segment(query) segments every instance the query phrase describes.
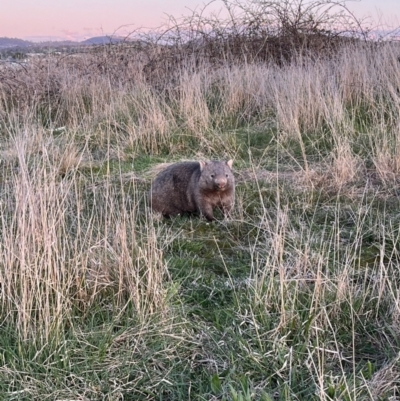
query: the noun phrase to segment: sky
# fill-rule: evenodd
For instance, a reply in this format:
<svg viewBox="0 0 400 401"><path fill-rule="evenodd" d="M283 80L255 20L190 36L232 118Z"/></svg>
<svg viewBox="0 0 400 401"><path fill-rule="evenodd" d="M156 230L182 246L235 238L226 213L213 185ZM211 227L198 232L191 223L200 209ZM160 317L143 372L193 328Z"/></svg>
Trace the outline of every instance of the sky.
<svg viewBox="0 0 400 401"><path fill-rule="evenodd" d="M179 19L182 15L191 15L193 10L201 10L206 2L198 0L39 0L1 0L0 27L0 37L8 37L17 38L39 42L46 40L83 40L95 36L115 34L124 35L139 28L154 28L166 22L169 14ZM347 5L357 18L370 18L371 24L375 26L382 25L393 27L400 26L400 0L359 0L357 1L347 1ZM223 8L220 0L216 0L206 9L214 12Z"/></svg>

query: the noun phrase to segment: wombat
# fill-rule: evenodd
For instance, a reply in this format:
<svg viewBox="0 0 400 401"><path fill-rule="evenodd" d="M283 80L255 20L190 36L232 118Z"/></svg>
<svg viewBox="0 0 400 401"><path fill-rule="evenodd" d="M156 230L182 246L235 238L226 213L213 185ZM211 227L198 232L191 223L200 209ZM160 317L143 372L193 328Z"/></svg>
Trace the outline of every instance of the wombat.
<svg viewBox="0 0 400 401"><path fill-rule="evenodd" d="M235 190L235 180L231 169L233 161L229 160L228 162L217 161L199 162L182 162L171 165L159 173L152 184L149 196L150 204L153 210L160 212L166 217L180 214L185 212L192 213L199 213L210 221L214 220L213 209L218 206L223 211L225 216L230 212L234 204Z"/></svg>

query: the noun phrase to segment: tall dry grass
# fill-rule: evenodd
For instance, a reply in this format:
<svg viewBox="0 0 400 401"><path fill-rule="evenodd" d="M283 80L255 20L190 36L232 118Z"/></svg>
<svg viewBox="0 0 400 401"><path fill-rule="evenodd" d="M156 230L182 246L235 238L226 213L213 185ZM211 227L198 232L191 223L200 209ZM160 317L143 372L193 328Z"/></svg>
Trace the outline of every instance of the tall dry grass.
<svg viewBox="0 0 400 401"><path fill-rule="evenodd" d="M54 89L41 98L21 95L17 92L9 92L3 87L1 108L3 147L3 159L14 155L7 163L19 166L6 178L7 190L3 191L7 199L6 204L16 204L15 213L24 214L43 209L47 198L53 199L58 194L54 219L63 221L65 214L57 215L72 195L79 200L84 194L82 188L74 188L79 175L66 183L58 180L57 173L61 169L70 169L67 164L80 164L83 153L88 160L96 156L94 149L113 149L120 156L133 149L133 155L141 153L158 154L166 150L173 151L176 133L183 133L177 149L184 147L187 138L203 138L227 125L233 128L246 124L268 124L272 116L276 122L278 141L296 140L302 147L302 154L307 160L306 147L326 136L332 150L336 181L350 180L356 173L357 159L352 147L359 137L366 136L371 159L380 177L384 180L397 175L398 157L397 133L399 125L398 89L400 80L398 65L398 45L386 44L377 48L361 45L345 48L332 59L304 60L282 67L264 64L211 67L205 65L192 74L189 70L181 74L175 90L166 93L154 88L139 73L131 80L124 76L120 82L111 81L108 75L86 76L77 68L78 73L70 66L71 60L62 65L62 60L46 59L41 62L46 72L34 65L27 67L28 72L20 71L20 81L30 76L26 84L33 91L47 87ZM51 134L58 126L64 126L69 138L58 144ZM44 123L43 116L53 116ZM41 193L43 187L43 199L36 199ZM212 146L208 140L202 146ZM33 217L27 220L35 225ZM78 65L83 61L79 55ZM36 202L43 206L37 209ZM46 207L42 212L48 215Z"/></svg>
<svg viewBox="0 0 400 401"><path fill-rule="evenodd" d="M32 129L16 133L7 143L8 148L2 152L3 163L1 209L0 273L2 312L15 324L22 339L47 343L52 336L57 337L69 323L78 309L83 313L94 303L109 298L116 309L123 308L128 302L132 304L139 320L145 319L147 315L164 308L165 295L163 281L168 274L162 251L157 243L157 227L139 206L143 198L134 181L112 184L109 177L97 182L93 177L85 178L78 171L84 157L81 151L74 147L72 140L60 143L48 137L42 129L36 130Z"/></svg>
<svg viewBox="0 0 400 401"><path fill-rule="evenodd" d="M190 58L178 68L176 76L165 75L165 82L152 83L143 71L144 65L133 56L125 63L115 65L111 53L107 62L90 54L63 58L49 57L18 71L18 79L13 81L14 71L10 70L2 84L1 116L6 127L13 115L23 120L27 110L39 123L51 128L68 125L69 129L95 131L96 140L103 144L106 139L142 147L146 152L159 153L169 148L173 134L183 130L192 136L201 135L217 127L223 128L228 121L236 126L261 122L273 115L284 137L298 138L299 134L328 130L333 133L350 135L352 130L365 128L356 125L365 119L366 129L379 126L381 130L395 130L397 122L398 72L398 47L396 43L374 44L360 42L346 45L331 58L312 59L303 57L284 66L262 63L214 65L206 62L196 63Z"/></svg>
<svg viewBox="0 0 400 401"><path fill-rule="evenodd" d="M82 215L81 210L90 195L98 203L96 192L88 187L77 172L83 158L93 161L99 148L103 153L124 159L129 151L134 156L144 152L152 155L184 149L188 138L196 138L199 152L212 152L219 147L212 144L219 140L212 132L240 127L244 124L268 125L273 118L277 127L276 140L284 146L290 139L299 143L304 169L308 169L309 148L325 136L331 150L319 158L328 165L334 185L339 187L362 177L365 172L359 155L354 153L355 143L364 136L368 153L362 160L370 159L379 179L388 184L396 181L398 170L399 84L398 45L389 43L375 47L365 44L346 46L331 59L312 60L301 58L297 62L281 67L271 64L249 64L217 67L205 65L193 72L191 68L181 73L173 91L165 81L166 92L154 87L129 63L133 77L83 73L93 65L93 60L80 56L58 60L50 57L19 71L19 80L30 90L23 94L2 87L1 104L4 170L2 228L4 258L7 262L1 271L8 285L2 286L8 308L20 297L27 297L28 287L39 293L24 304L17 318L26 323L24 310L37 310L39 314L54 304L59 313L67 311L70 299L60 295L87 278L89 248L93 253L103 234L105 243L99 248L108 247L108 235L117 235L119 251L105 252L104 257L114 259L113 253L125 255L124 262L110 262L119 266L129 262L129 252L143 256L141 248L135 250L127 245L134 238L123 237L136 232L137 216L143 214L136 203L129 212L122 207L128 196L122 192L120 200L108 181L101 193L108 195L87 215ZM154 255L148 255L157 270L163 265L156 246L149 242L154 234L139 232L139 244L146 235L145 247L153 247ZM41 296L41 280L58 283L51 293ZM65 127L68 138L58 142L51 133L59 126ZM59 179L60 170L72 171L67 181ZM20 280L24 283L20 295L14 294ZM42 263L48 268L41 279ZM20 268L22 276L10 274ZM127 271L141 268L126 265ZM73 266L73 274L66 265ZM28 324L23 330L26 336Z"/></svg>

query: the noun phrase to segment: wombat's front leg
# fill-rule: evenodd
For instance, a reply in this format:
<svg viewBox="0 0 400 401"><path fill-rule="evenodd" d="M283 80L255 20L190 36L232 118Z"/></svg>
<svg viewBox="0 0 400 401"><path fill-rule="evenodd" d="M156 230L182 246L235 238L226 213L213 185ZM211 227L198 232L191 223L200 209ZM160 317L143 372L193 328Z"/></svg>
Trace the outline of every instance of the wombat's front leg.
<svg viewBox="0 0 400 401"><path fill-rule="evenodd" d="M223 213L225 218L229 217L231 213L233 206L233 204L222 204L220 208L221 209Z"/></svg>
<svg viewBox="0 0 400 401"><path fill-rule="evenodd" d="M208 205L202 205L204 206L200 207L200 214L204 216L208 221L212 221L215 220L213 213L213 211L212 206L207 204Z"/></svg>
<svg viewBox="0 0 400 401"><path fill-rule="evenodd" d="M231 198L233 197L231 196L227 197L226 197L220 200L220 204L218 206L224 215L225 218L229 217L234 205L234 203Z"/></svg>

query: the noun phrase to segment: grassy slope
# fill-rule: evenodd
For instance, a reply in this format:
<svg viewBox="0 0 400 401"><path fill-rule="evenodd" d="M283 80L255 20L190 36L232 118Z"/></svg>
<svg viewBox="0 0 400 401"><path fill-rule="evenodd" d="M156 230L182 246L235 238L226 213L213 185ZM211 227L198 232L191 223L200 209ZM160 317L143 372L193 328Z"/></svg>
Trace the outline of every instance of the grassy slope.
<svg viewBox="0 0 400 401"><path fill-rule="evenodd" d="M67 128L55 131L46 118L46 103L31 103L24 113L3 101L0 207L1 228L0 257L0 395L3 400L300 400L305 399L376 400L399 396L399 227L398 168L399 89L398 48L390 47L375 53L352 48L336 60L289 67L245 66L183 75L174 98L159 95L143 82L130 89L108 91L106 86L65 85L54 122ZM151 168L159 163L196 158L234 158L237 181L237 201L233 217L210 224L197 218L162 219L147 210L144 196L150 185Z"/></svg>

